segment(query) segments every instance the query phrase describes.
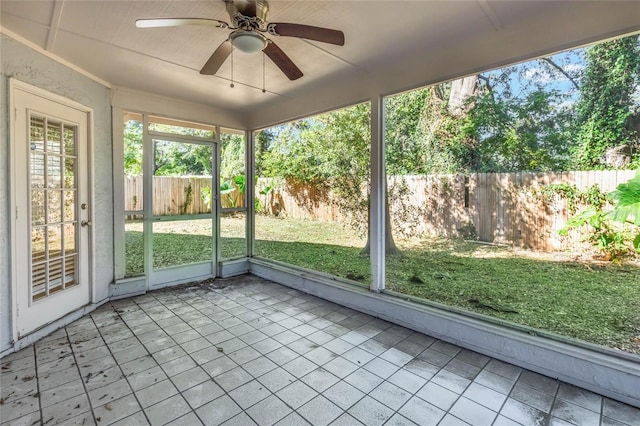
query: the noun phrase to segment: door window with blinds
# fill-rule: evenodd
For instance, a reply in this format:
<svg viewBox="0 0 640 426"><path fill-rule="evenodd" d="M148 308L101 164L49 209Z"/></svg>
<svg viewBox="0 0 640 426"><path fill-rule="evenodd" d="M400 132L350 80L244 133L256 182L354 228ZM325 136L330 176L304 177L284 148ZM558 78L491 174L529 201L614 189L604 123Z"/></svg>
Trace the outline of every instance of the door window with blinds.
<svg viewBox="0 0 640 426"><path fill-rule="evenodd" d="M31 215L31 258L32 262L31 275L31 299L34 301L78 284L77 265L77 230L78 222L76 217L77 195L76 169L77 165L76 142L77 126L36 114L32 114L30 118L29 133L29 156Z"/></svg>

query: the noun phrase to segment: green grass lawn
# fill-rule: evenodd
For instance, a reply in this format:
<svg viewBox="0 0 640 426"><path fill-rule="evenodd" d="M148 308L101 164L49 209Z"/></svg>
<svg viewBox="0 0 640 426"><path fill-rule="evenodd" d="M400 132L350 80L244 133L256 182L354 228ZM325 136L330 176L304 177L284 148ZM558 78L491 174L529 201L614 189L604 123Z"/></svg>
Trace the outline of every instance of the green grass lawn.
<svg viewBox="0 0 640 426"><path fill-rule="evenodd" d="M539 254L455 240L398 240L403 255L387 257L387 289L410 296L440 303L629 352L640 354L640 269L636 265L590 264L566 261L563 254ZM365 241L339 224L258 216L256 220L255 255L346 278L365 286L371 281L369 258L360 253ZM166 253L156 261L183 259L194 261L210 246L210 237L195 233L187 238L169 233L154 236ZM221 240L223 252L242 252L245 239L230 237ZM241 235L243 221L226 220L224 226L239 229L223 235ZM134 243L137 235L128 233L127 244ZM142 255L134 255L126 260L135 264ZM127 245L127 254L139 252L132 245Z"/></svg>
<svg viewBox="0 0 640 426"><path fill-rule="evenodd" d="M438 302L563 335L628 351L640 353L640 268L629 266L608 265L604 267L579 263L531 258L513 253L507 249L482 246L458 241L444 247L405 248L402 256L387 260L387 288L405 294ZM486 254L501 254L494 258Z"/></svg>

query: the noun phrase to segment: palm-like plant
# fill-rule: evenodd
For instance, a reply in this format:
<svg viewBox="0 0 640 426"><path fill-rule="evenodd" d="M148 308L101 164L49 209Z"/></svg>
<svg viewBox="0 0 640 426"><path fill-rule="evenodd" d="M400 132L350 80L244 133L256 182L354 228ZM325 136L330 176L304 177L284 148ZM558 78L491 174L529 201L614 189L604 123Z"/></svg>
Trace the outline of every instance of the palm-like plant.
<svg viewBox="0 0 640 426"><path fill-rule="evenodd" d="M632 224L636 226L640 226L640 171L632 179L625 183L620 184L615 191L610 194L610 198L615 202L614 209L611 213L612 219L618 222ZM633 245L636 251L640 254L640 231L635 237L633 241Z"/></svg>

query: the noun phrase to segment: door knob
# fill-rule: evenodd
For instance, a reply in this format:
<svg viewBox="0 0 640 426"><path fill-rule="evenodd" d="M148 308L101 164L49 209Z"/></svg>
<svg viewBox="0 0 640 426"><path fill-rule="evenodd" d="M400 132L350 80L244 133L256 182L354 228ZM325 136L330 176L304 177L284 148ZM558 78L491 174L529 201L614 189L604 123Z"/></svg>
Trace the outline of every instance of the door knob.
<svg viewBox="0 0 640 426"><path fill-rule="evenodd" d="M92 224L93 223L89 220L82 220L81 223L80 223L82 227L91 226Z"/></svg>

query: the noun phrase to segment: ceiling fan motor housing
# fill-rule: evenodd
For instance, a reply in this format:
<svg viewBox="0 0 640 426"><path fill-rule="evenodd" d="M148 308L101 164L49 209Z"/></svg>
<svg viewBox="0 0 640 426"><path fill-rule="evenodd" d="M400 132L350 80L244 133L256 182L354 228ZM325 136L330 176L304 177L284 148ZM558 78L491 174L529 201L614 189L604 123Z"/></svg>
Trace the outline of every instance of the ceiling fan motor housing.
<svg viewBox="0 0 640 426"><path fill-rule="evenodd" d="M269 3L265 0L257 0L253 1L247 0L225 0L226 8L231 20L233 26L240 29L249 30L257 30L264 27L269 9Z"/></svg>

